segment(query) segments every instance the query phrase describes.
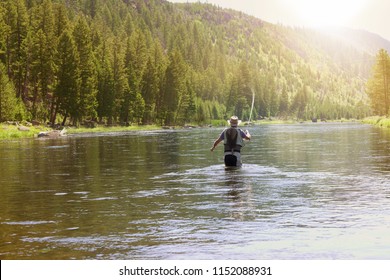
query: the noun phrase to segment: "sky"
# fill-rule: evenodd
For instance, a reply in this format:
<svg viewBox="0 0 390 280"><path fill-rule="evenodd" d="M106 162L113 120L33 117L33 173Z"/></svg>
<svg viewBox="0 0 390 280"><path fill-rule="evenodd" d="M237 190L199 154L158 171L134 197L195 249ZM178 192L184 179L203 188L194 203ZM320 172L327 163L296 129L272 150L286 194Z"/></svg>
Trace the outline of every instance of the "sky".
<svg viewBox="0 0 390 280"><path fill-rule="evenodd" d="M213 4L222 7L242 11L247 14L251 15L271 23L289 26L317 28L335 27L347 27L355 29L361 29L375 33L390 41L390 0L167 0L171 2L201 2Z"/></svg>

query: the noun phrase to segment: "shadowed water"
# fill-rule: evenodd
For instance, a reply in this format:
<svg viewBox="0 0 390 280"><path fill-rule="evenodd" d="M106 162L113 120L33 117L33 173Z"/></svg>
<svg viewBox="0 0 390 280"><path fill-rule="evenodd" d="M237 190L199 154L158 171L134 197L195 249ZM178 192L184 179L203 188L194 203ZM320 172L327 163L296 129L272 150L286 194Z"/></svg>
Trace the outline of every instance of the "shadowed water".
<svg viewBox="0 0 390 280"><path fill-rule="evenodd" d="M253 140L243 148L243 168L235 170L224 170L221 146L213 154L208 150L222 129L201 129L174 131L137 132L74 136L58 139L35 139L0 143L0 214L0 259L389 259L390 252L390 132L359 124L298 124L249 127Z"/></svg>

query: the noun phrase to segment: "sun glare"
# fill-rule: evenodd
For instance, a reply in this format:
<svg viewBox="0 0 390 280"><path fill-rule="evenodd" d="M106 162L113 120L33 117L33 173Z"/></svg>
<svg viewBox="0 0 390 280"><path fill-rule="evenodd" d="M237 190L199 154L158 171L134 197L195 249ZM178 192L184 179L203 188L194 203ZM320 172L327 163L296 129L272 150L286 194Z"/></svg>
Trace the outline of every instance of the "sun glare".
<svg viewBox="0 0 390 280"><path fill-rule="evenodd" d="M293 3L295 12L299 17L304 25L315 27L342 26L346 24L352 20L354 16L358 14L364 6L364 5L367 0L295 0Z"/></svg>

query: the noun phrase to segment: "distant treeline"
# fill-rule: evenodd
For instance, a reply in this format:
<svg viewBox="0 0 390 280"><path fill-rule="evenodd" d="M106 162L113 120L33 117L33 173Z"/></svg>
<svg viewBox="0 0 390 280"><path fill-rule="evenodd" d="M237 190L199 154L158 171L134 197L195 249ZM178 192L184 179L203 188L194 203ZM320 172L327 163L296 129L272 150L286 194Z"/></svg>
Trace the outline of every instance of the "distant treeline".
<svg viewBox="0 0 390 280"><path fill-rule="evenodd" d="M253 118L270 117L305 119L318 118L336 119L341 118L363 118L371 113L365 88L368 70L372 65L357 52L328 41L313 40L310 31L293 29L269 24L253 17L238 12L200 3L175 4L160 0L2 0L0 4L0 121L11 120L24 120L77 125L86 121L97 121L109 124L151 124L172 125L188 123L208 123L212 120L225 119L234 114L244 120L248 119L253 93L256 97ZM343 61L337 62L335 53L342 55Z"/></svg>

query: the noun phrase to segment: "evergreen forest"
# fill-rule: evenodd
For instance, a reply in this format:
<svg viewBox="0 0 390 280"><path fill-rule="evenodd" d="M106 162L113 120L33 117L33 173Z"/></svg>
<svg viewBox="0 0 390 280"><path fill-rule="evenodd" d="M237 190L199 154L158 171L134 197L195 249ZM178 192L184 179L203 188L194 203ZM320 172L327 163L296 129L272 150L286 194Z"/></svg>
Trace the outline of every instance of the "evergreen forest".
<svg viewBox="0 0 390 280"><path fill-rule="evenodd" d="M363 118L374 113L385 114L389 112L389 97L390 65L384 75L382 65L389 65L389 56L384 49L376 55L318 31L271 24L246 14L209 4L193 3L174 4L164 0L2 0L0 4L0 121L15 120L27 120L32 122L68 125L78 125L94 122L110 125L155 124L161 125L208 124L216 120L227 120L232 114L248 121L253 97L254 107L252 119L273 118L305 120L320 119ZM382 81L385 75L388 79L383 93ZM381 65L377 60L383 57L387 62Z"/></svg>

